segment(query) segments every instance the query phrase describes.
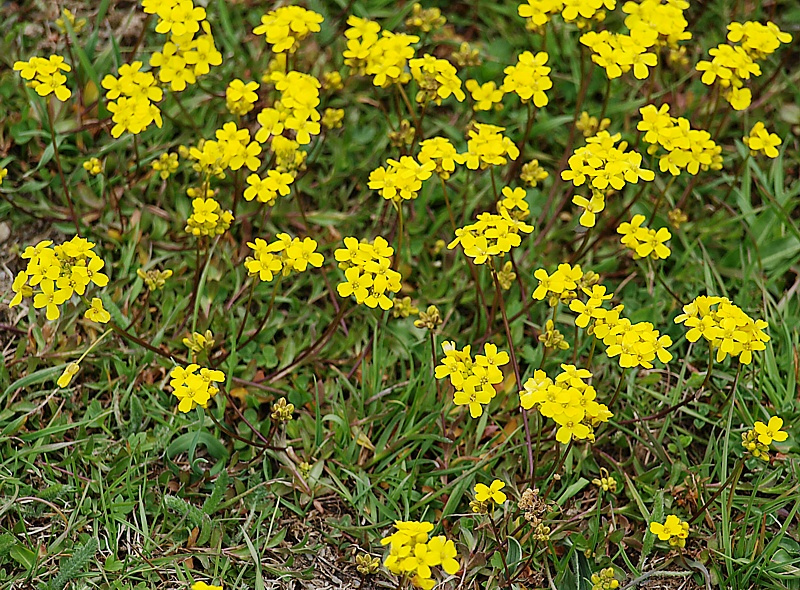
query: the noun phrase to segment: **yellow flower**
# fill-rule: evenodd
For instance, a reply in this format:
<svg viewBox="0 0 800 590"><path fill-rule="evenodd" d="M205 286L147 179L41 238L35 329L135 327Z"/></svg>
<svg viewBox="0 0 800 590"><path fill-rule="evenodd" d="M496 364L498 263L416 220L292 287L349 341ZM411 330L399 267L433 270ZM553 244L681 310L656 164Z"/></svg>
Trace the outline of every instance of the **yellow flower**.
<svg viewBox="0 0 800 590"><path fill-rule="evenodd" d="M226 106L232 114L241 116L249 112L254 108L254 104L258 99L257 91L259 87L258 82L253 81L246 83L239 79L235 79L231 81L226 89Z"/></svg>
<svg viewBox="0 0 800 590"><path fill-rule="evenodd" d="M474 486L475 498L478 502L484 502L490 499L500 506L507 500L506 494L500 491L506 484L500 480L496 479L489 486L479 483Z"/></svg>
<svg viewBox="0 0 800 590"><path fill-rule="evenodd" d="M162 271L155 269L145 271L140 268L137 271L137 276L144 281L150 291L156 291L162 289L167 281L172 276L173 271L169 269Z"/></svg>
<svg viewBox="0 0 800 590"><path fill-rule="evenodd" d="M57 383L58 387L63 388L67 387L71 382L73 378L78 372L80 368L79 364L76 362L70 362L67 366L60 377L58 378Z"/></svg>
<svg viewBox="0 0 800 590"><path fill-rule="evenodd" d="M787 432L782 431L783 421L780 417L771 417L766 425L760 421L756 421L754 425L754 429L758 435L758 441L764 445L768 446L772 444L773 441L782 442L786 440L788 436Z"/></svg>
<svg viewBox="0 0 800 590"><path fill-rule="evenodd" d="M86 310L84 316L91 321L102 323L107 323L111 317L109 313L104 309L101 298L93 297L91 303L91 307Z"/></svg>
<svg viewBox="0 0 800 590"><path fill-rule="evenodd" d="M770 158L776 158L779 154L777 147L783 142L777 134L768 132L761 121L755 123L750 132L749 136L745 136L743 140L745 144L750 148L752 155L760 151Z"/></svg>
<svg viewBox="0 0 800 590"><path fill-rule="evenodd" d="M191 590L223 590L222 585L216 586L208 584L204 582L196 582L192 585Z"/></svg>
<svg viewBox="0 0 800 590"><path fill-rule="evenodd" d="M668 515L664 523L651 522L649 528L650 532L658 536L659 540L664 541L669 541L669 544L674 547L684 547L690 531L689 523L683 521L675 515Z"/></svg>
<svg viewBox="0 0 800 590"><path fill-rule="evenodd" d="M46 308L46 318L51 321L60 318L60 312L58 306L68 300L72 293L68 289L62 288L56 289L55 281L47 279L38 284L42 292L35 294L33 303L35 308Z"/></svg>
<svg viewBox="0 0 800 590"><path fill-rule="evenodd" d="M481 85L475 79L470 79L466 81L465 86L470 93L474 101L473 108L476 111L487 111L496 108L502 108L501 102L505 93L502 87L498 89L494 81L487 82Z"/></svg>

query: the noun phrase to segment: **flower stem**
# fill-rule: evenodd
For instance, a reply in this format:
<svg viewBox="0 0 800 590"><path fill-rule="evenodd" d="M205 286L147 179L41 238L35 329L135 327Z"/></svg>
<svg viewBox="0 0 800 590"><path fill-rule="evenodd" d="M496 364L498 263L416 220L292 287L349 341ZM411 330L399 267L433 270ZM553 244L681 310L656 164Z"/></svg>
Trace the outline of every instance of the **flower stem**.
<svg viewBox="0 0 800 590"><path fill-rule="evenodd" d="M490 267L491 272L495 287L507 340L512 364L518 389L518 391L522 391L523 387L515 350L499 281L494 268ZM528 421L528 411L523 408L522 410L527 450L529 478L532 481L534 477L534 469L533 448L530 427Z"/></svg>
<svg viewBox="0 0 800 590"><path fill-rule="evenodd" d="M80 235L80 231L79 222L64 174L55 133L54 118L52 103L48 100L47 103L47 111L49 122L50 133L57 167L65 198L67 202L70 215L76 230L76 234Z"/></svg>
<svg viewBox="0 0 800 590"><path fill-rule="evenodd" d="M561 456L559 461L554 467L546 479L550 479L550 482L543 496L543 499L546 500L553 488L556 480L555 475L561 468L564 464L574 444L574 439L571 439L564 452Z"/></svg>
<svg viewBox="0 0 800 590"><path fill-rule="evenodd" d="M627 372L627 368L624 368L620 376L619 383L618 381L617 387L608 405L609 409L615 403L621 391L625 376Z"/></svg>
<svg viewBox="0 0 800 590"><path fill-rule="evenodd" d="M744 459L739 459L732 473L713 495L694 513L688 522L690 524L697 520L706 510L721 494L729 485L740 477L744 464ZM735 483L734 485L731 487L735 487Z"/></svg>

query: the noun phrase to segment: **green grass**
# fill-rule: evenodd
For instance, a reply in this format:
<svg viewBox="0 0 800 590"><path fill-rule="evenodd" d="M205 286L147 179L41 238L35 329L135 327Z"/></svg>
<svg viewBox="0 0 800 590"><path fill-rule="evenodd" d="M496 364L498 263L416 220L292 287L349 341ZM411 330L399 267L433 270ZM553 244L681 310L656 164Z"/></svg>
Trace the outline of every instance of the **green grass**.
<svg viewBox="0 0 800 590"><path fill-rule="evenodd" d="M386 134L400 123L391 89L376 89L365 77L348 79L343 91L324 93L322 107L345 108L344 127L311 142L307 169L272 209L241 201L232 230L214 241L197 263L194 239L182 231L192 206L184 191L200 182L187 162L166 182L149 169L161 153L208 138L231 118L220 95L230 79L259 80L270 56L262 39L250 35L263 10L221 1L208 3L208 17L225 62L179 97L165 92L163 129L150 128L138 138L138 166L132 136L110 137L104 99L93 105L97 82L129 60L143 19L113 1L75 9L88 25L70 33L74 62L50 18L26 3L19 12L3 6L2 69L0 73L0 167L10 170L0 189L0 225L11 231L0 246L3 268L0 283L0 586L52 590L182 588L198 579L234 588L397 587L397 580L384 569L369 578L356 571L355 555L385 556L380 542L396 520L428 520L457 544L463 570L442 587L505 588L507 567L518 572L514 587L586 590L592 573L613 565L622 587L800 588L800 468L797 438L800 327L798 89L797 42L766 59L754 89L778 72L751 110L737 114L724 103L708 125L723 148L724 170L676 178L658 172L629 212L651 215L664 192L653 227L670 227L672 256L649 265L623 254L612 221L633 201L638 185L608 199L581 265L598 273L632 321L649 321L674 340L672 363L625 373L597 347L591 365L599 400L608 402L622 378L612 421L597 429L597 442L574 444L552 479L565 447L555 442L551 421L542 429L535 485L551 492L550 541L534 544L528 527L498 544L486 518L470 512L474 483L503 479L511 501L493 517L510 532L524 521L515 502L529 484L525 441L514 374L508 365L497 395L479 420L453 404L449 381L433 379L430 335L407 320L339 298L334 287L343 279L332 255L344 236L396 238L396 212L366 185L371 171L399 153ZM454 38L424 37L424 52L468 41L481 49L483 65L466 68L460 76L502 82L502 71L523 50L548 50L554 85L549 106L538 111L521 161L537 158L551 177L527 193L535 229L513 253L520 277L503 296L524 382L541 363L552 377L561 363L586 364L592 343L563 306L555 318L571 349L544 355L537 337L552 312L545 302L532 302L533 272L569 260L582 244L575 213L566 181L548 198L567 144L584 66L591 77L582 110L600 116L607 77L581 51L576 28L556 18L545 39L526 31L513 2L440 3ZM54 159L44 101L10 69L14 61L52 52L52 46L25 31L50 31L71 64L72 100L56 106L56 132L65 174L87 237L97 244L112 280L101 295L115 322L174 360L113 333L91 350L71 386L59 390L54 380L104 332L83 318L84 304L68 304L54 323L29 304L7 308L22 249L44 238L62 242L74 234ZM444 339L479 349L484 341L509 350L499 312L490 323L462 251L435 248L454 238L440 183L434 176L407 208L401 263L403 290L421 310L436 304L446 322L435 335L437 357ZM800 10L790 1L751 9L722 0L689 8L688 67L660 70L651 103L669 102L698 129L707 118L707 91L691 67L724 38L724 24L733 20L772 20L797 38ZM673 324L682 304L705 293L726 296L753 317L767 319L771 341L749 367L730 360L715 364L708 387L700 391L708 365L708 345L687 343L683 326ZM283 232L316 238L327 262L322 268L279 280L271 314L250 344L236 348L236 332L254 333L270 306L273 284L257 284L247 317L246 241ZM346 15L370 16L386 29L402 30L412 3L338 1L306 3L326 17L322 30L298 51L295 68L303 72L347 71L341 56ZM670 552L647 531L648 523L673 512L687 519L721 487L744 457L740 434L772 414L783 417L790 435L769 465L748 459L732 490L723 490L693 526L685 552ZM188 356L183 337L211 329L230 396L218 395L206 411L179 412L168 387L170 369ZM606 116L637 152L638 108L648 104L643 84L628 75L614 81ZM460 171L447 184L459 227L492 208L490 174ZM462 152L471 110L451 100L425 116L424 136L447 135ZM779 158L749 157L741 139L758 119L783 139ZM528 113L515 97L506 97L504 110L476 115L521 141ZM164 290L151 293L136 273L138 268L174 270ZM271 405L282 396L295 406L294 419L283 427L270 420ZM145 58L163 43L150 20L136 59ZM604 469L617 479L618 492L601 494L591 482ZM684 196L688 222L675 230L666 215ZM80 165L92 155L104 159L106 175L91 178ZM487 307L492 305L493 279L484 267L476 273ZM236 175L229 173L216 198L229 208ZM619 8L604 23L612 31L624 30ZM344 326L321 338L344 305ZM80 124L73 106L79 105L76 76L84 99ZM530 422L536 439L542 420L535 415Z"/></svg>

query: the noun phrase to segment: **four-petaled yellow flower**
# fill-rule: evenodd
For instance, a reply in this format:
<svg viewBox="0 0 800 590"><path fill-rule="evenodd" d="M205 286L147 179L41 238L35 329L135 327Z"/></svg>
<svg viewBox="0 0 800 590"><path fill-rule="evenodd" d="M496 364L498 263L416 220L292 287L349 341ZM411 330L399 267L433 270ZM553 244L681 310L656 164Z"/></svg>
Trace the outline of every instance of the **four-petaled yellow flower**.
<svg viewBox="0 0 800 590"><path fill-rule="evenodd" d="M109 322L111 317L109 312L104 309L101 298L93 297L91 303L91 307L86 310L85 317L91 321L101 323L105 323Z"/></svg>
<svg viewBox="0 0 800 590"><path fill-rule="evenodd" d="M683 548L684 547L690 531L689 523L681 520L677 515L668 515L664 523L655 522L651 522L649 528L650 532L658 536L659 540L669 542L670 546Z"/></svg>
<svg viewBox="0 0 800 590"><path fill-rule="evenodd" d="M485 502L491 499L492 501L501 506L507 499L506 494L501 491L505 486L504 482L498 479L494 479L489 487L482 483L478 483L474 485L475 499L479 502Z"/></svg>
<svg viewBox="0 0 800 590"><path fill-rule="evenodd" d="M763 152L768 158L776 158L779 154L777 148L782 142L781 138L776 133L769 133L765 127L764 123L759 121L754 124L748 136L744 137L743 141L750 149L752 154L759 152Z"/></svg>
<svg viewBox="0 0 800 590"><path fill-rule="evenodd" d="M757 420L754 424L754 428L758 436L759 442L767 446L771 445L773 441L782 442L786 440L788 436L788 434L780 429L783 427L783 419L774 416L769 419L767 424Z"/></svg>

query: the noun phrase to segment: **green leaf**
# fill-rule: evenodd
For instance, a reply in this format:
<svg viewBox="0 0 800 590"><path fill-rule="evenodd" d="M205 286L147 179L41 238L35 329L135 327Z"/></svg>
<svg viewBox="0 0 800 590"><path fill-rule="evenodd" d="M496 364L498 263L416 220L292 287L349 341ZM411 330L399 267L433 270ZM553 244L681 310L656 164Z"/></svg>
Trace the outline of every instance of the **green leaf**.
<svg viewBox="0 0 800 590"><path fill-rule="evenodd" d="M522 548L518 541L513 537L508 536L507 539L508 547L507 545L506 562L511 572L515 571L515 566L522 561Z"/></svg>
<svg viewBox="0 0 800 590"><path fill-rule="evenodd" d="M581 477L580 479L569 486L566 489L561 495L556 502L559 506L563 506L565 502L574 496L587 486L590 483L588 479Z"/></svg>
<svg viewBox="0 0 800 590"><path fill-rule="evenodd" d="M20 564L29 572L34 566L36 562L36 554L31 550L21 544L16 544L9 550L9 556Z"/></svg>

